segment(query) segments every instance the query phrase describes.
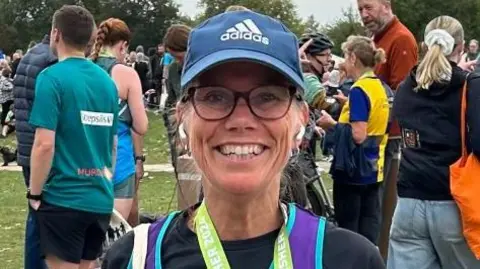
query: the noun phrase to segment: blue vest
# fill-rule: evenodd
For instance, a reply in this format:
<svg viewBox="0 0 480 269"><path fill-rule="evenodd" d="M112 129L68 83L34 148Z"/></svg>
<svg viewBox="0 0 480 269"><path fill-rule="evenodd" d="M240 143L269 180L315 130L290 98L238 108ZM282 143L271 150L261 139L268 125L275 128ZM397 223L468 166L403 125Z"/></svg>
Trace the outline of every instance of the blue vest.
<svg viewBox="0 0 480 269"><path fill-rule="evenodd" d="M128 179L135 174L135 166L133 142L131 132L132 121L133 121L127 101L119 99L119 117L117 134L118 140L117 148L116 165L112 180L114 185L118 185ZM116 59L112 57L107 57L101 56L94 62L108 72L111 77L112 68L118 63Z"/></svg>

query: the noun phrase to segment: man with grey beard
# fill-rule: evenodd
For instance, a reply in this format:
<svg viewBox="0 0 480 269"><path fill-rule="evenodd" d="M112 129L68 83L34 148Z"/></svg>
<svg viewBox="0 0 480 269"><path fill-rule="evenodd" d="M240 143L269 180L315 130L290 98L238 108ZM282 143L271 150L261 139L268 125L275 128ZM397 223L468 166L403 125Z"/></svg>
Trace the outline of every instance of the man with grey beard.
<svg viewBox="0 0 480 269"><path fill-rule="evenodd" d="M387 59L386 63L378 65L375 70L376 75L390 86L395 91L402 80L403 81L413 67L417 64L418 56L418 50L416 41L413 35L399 20L393 13L390 0L357 0L359 12L363 23L367 29L371 34L376 46L385 50ZM401 135L398 123L394 120L389 127L389 140L385 152L384 179L384 183L380 193L380 197L383 211L381 220L382 222L380 238L378 244L383 257L387 258L389 232L392 218L396 203L397 190L396 189L397 177L399 166Z"/></svg>

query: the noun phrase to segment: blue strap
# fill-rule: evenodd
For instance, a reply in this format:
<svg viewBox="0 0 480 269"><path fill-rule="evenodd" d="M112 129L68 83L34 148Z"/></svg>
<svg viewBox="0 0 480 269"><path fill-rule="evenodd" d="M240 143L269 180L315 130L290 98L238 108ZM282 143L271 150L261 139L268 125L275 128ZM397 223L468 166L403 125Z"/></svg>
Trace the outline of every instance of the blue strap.
<svg viewBox="0 0 480 269"><path fill-rule="evenodd" d="M161 248L164 236L173 218L180 212L178 211L170 213L167 218L163 224L156 241L155 246L155 268L158 269L162 269L161 260Z"/></svg>
<svg viewBox="0 0 480 269"><path fill-rule="evenodd" d="M318 269L322 269L323 267L323 255L324 239L326 224L327 223L325 218L321 217L319 220L319 224L317 232L316 248L315 255L316 255L315 260L315 268Z"/></svg>
<svg viewBox="0 0 480 269"><path fill-rule="evenodd" d="M289 203L288 206L289 210L288 214L289 213L287 224L287 226L286 226L289 236L293 228L295 222L296 216L296 207L294 203Z"/></svg>
<svg viewBox="0 0 480 269"><path fill-rule="evenodd" d="M133 261L133 252L132 254L129 261L127 268L128 269L133 269L133 263L132 265Z"/></svg>

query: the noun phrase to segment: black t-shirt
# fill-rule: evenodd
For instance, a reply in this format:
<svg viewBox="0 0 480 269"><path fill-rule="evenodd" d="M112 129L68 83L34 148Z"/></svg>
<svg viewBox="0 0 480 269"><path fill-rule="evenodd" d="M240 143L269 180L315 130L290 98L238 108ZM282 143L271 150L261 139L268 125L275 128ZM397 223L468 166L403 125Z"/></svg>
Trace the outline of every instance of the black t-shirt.
<svg viewBox="0 0 480 269"><path fill-rule="evenodd" d="M134 68L139 76L141 83L143 92L147 91L148 89L148 84L147 86L148 80L148 79L147 75L149 71L149 63L145 62L136 62L134 66Z"/></svg>
<svg viewBox="0 0 480 269"><path fill-rule="evenodd" d="M326 229L324 245L323 264L323 269L381 269L386 268L377 248L362 236L329 224ZM169 269L202 269L206 268L195 233L187 227L187 213L182 213L173 219L166 233L162 246L162 268ZM279 230L275 230L260 237L238 241L223 241L222 244L232 269L268 269L273 259L274 246ZM128 233L113 245L107 253L102 265L102 269L123 269L127 267L133 249L134 233Z"/></svg>

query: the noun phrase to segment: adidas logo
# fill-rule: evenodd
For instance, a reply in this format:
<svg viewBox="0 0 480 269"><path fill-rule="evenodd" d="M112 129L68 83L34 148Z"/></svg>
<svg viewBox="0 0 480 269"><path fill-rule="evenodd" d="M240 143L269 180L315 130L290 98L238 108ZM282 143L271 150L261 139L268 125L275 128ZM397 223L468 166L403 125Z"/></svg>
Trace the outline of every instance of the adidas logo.
<svg viewBox="0 0 480 269"><path fill-rule="evenodd" d="M219 38L223 41L232 40L249 40L267 45L269 45L269 38L265 37L256 25L251 19L247 19L226 30L226 32Z"/></svg>

